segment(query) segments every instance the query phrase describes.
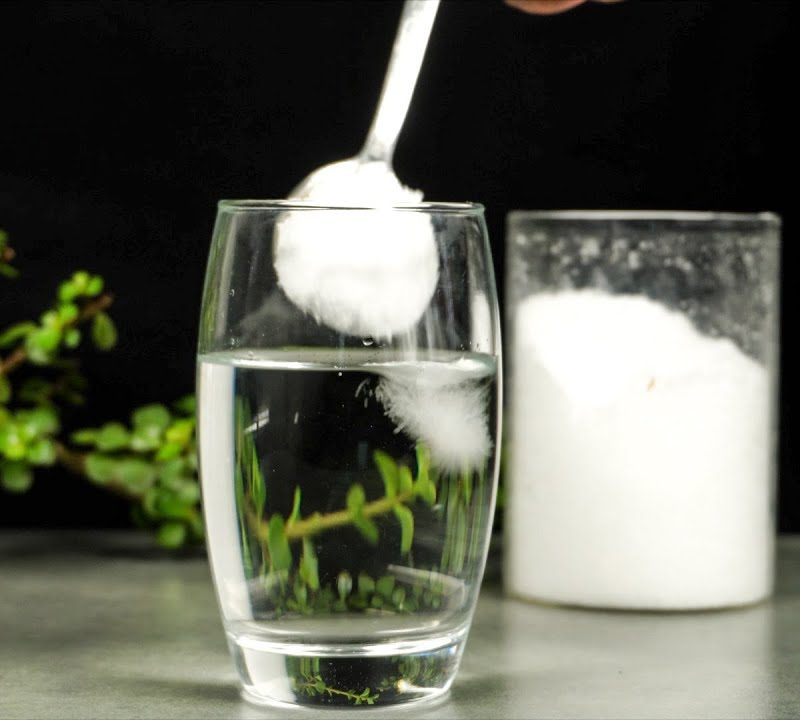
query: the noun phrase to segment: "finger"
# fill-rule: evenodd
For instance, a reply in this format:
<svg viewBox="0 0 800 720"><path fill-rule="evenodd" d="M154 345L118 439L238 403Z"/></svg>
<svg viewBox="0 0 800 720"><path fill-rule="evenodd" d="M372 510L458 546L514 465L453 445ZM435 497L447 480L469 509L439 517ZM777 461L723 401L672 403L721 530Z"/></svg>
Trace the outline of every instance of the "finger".
<svg viewBox="0 0 800 720"><path fill-rule="evenodd" d="M549 15L564 12L582 4L586 0L504 0L508 5L524 12L541 15Z"/></svg>

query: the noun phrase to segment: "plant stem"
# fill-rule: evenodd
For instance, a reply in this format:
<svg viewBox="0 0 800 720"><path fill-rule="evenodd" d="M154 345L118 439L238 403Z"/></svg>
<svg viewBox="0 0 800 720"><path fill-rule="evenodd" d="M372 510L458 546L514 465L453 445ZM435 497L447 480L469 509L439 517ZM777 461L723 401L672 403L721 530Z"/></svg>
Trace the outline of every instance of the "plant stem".
<svg viewBox="0 0 800 720"><path fill-rule="evenodd" d="M322 681L324 685L322 692L326 693L330 696L337 695L344 697L354 702L361 700L361 694L332 687L325 683L320 676L313 676L303 675L305 681L298 686L298 691L307 693L311 690L319 692L317 688L317 683L318 679ZM376 693L371 698L373 701L379 698L380 693Z"/></svg>
<svg viewBox="0 0 800 720"><path fill-rule="evenodd" d="M113 295L110 293L104 293L86 304L72 325L77 325L90 319L98 313L107 309L113 302Z"/></svg>
<svg viewBox="0 0 800 720"><path fill-rule="evenodd" d="M9 355L4 360L0 361L0 374L8 374L25 361L27 357L27 353L22 345L18 347Z"/></svg>
<svg viewBox="0 0 800 720"><path fill-rule="evenodd" d="M90 319L102 311L108 308L113 302L113 295L109 293L104 293L86 304L73 322L64 326L68 328L76 326ZM19 346L9 355L4 360L0 360L0 374L8 374L26 361L28 355L23 343Z"/></svg>
<svg viewBox="0 0 800 720"><path fill-rule="evenodd" d="M348 508L323 515L317 512L304 519L293 522L287 522L285 526L285 534L288 541L293 542L315 535L326 530L351 524L354 518ZM413 491L404 493L399 493L393 497L386 496L363 505L361 511L362 517L369 518L389 512L397 505L405 503L413 498ZM256 530L257 536L260 542L266 543L268 536L268 525L251 510L249 517Z"/></svg>
<svg viewBox="0 0 800 720"><path fill-rule="evenodd" d="M73 451L60 443L56 443L56 459L63 466L75 474L87 477L86 466L86 454ZM140 501L144 493L137 493L132 491L123 484L112 480L104 483L92 483L100 487L106 489L110 492L131 501Z"/></svg>

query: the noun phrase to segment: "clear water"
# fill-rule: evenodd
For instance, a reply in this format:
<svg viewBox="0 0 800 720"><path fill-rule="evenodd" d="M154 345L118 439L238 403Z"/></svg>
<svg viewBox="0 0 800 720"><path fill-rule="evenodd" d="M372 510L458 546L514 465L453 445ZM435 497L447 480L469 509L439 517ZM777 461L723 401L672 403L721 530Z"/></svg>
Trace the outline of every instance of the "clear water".
<svg viewBox="0 0 800 720"><path fill-rule="evenodd" d="M420 361L389 361L381 350L366 349L341 351L296 350L207 355L200 358L199 380L201 471L212 568L229 641L246 689L255 699L308 704L378 704L416 699L445 691L455 674L480 583L493 512L497 413L497 368L494 356L443 352Z"/></svg>

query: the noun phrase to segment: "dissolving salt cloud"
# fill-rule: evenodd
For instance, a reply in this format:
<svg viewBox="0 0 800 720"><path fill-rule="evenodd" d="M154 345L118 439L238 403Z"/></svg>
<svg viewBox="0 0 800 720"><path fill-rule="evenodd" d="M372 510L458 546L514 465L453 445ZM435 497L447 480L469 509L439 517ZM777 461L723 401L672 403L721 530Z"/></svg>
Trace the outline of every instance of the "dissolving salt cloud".
<svg viewBox="0 0 800 720"><path fill-rule="evenodd" d="M374 395L383 405L387 416L395 423L397 430L428 446L434 464L445 469L458 472L479 467L485 462L492 448L486 411L488 389L484 382L485 370L476 373L468 360L460 360L448 367L438 367L432 363L403 363L382 370L383 375Z"/></svg>
<svg viewBox="0 0 800 720"><path fill-rule="evenodd" d="M533 295L519 305L516 316L511 427L512 455L508 509L509 549L507 585L512 592L551 601L625 608L686 609L749 603L768 595L771 582L771 426L767 369L726 340L701 335L686 317L642 296L614 296L592 290Z"/></svg>

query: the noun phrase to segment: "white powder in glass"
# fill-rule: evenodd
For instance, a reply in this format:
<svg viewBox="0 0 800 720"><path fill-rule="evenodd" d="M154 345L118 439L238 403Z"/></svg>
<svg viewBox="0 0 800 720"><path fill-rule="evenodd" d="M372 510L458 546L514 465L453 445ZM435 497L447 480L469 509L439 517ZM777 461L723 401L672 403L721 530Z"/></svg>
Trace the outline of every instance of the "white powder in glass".
<svg viewBox="0 0 800 720"><path fill-rule="evenodd" d="M464 358L446 366L434 363L401 363L381 369L382 377L375 394L384 407L386 414L395 424L398 429L428 447L434 465L449 471L458 472L479 467L484 464L492 448L487 411L488 387L484 382L487 371L481 364Z"/></svg>
<svg viewBox="0 0 800 720"><path fill-rule="evenodd" d="M682 315L642 296L614 296L594 290L532 295L517 307L512 373L511 456L507 526L506 584L513 594L569 604L626 608L671 609L707 608L754 602L770 594L772 579L772 452L770 390L767 369L740 351L730 340L705 337Z"/></svg>

